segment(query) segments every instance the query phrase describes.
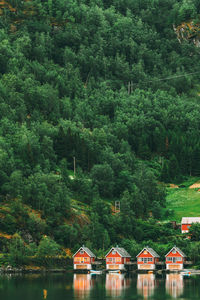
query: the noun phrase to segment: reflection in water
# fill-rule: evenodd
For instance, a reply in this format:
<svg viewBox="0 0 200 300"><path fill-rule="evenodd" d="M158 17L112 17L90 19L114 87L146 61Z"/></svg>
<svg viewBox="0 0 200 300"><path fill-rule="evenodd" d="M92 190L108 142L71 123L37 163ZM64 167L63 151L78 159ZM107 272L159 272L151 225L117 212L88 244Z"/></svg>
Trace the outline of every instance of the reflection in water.
<svg viewBox="0 0 200 300"><path fill-rule="evenodd" d="M107 273L106 276L106 294L109 296L116 297L121 296L123 291L128 287L130 286L130 281L127 277L126 279L124 274L114 273Z"/></svg>
<svg viewBox="0 0 200 300"><path fill-rule="evenodd" d="M47 297L47 290L45 288L43 291L43 298L46 299Z"/></svg>
<svg viewBox="0 0 200 300"><path fill-rule="evenodd" d="M142 295L145 299L149 299L147 298L150 297L154 294L155 284L155 275L153 274L138 274L137 281L137 288L138 294Z"/></svg>
<svg viewBox="0 0 200 300"><path fill-rule="evenodd" d="M171 273L173 274L167 274L166 277L166 292L171 296L175 298L179 297L182 293L183 294L184 283L183 282L183 276L180 274L175 274Z"/></svg>
<svg viewBox="0 0 200 300"><path fill-rule="evenodd" d="M93 281L90 274L74 274L74 292L76 297L82 299L90 295L90 291L93 285Z"/></svg>

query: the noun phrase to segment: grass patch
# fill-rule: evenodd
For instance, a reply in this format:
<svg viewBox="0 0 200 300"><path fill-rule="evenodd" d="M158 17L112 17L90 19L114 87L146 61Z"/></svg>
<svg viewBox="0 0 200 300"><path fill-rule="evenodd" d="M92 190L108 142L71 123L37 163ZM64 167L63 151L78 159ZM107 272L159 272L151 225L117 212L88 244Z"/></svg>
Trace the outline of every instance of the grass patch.
<svg viewBox="0 0 200 300"><path fill-rule="evenodd" d="M174 216L170 218L179 222L180 222L182 217L196 217L200 216L200 192L198 192L198 189L180 188L182 189L169 189L168 187L167 192L166 203L168 209L172 209L174 212Z"/></svg>

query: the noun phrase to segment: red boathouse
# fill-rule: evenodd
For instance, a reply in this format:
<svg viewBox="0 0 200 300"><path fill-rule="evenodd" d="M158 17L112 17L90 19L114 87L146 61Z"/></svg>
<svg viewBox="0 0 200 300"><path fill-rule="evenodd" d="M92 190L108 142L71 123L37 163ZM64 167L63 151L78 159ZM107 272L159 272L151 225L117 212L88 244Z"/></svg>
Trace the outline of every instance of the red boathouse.
<svg viewBox="0 0 200 300"><path fill-rule="evenodd" d="M184 233L188 233L190 228L193 223L200 223L200 217L183 217L181 223L181 232Z"/></svg>
<svg viewBox="0 0 200 300"><path fill-rule="evenodd" d="M146 247L137 255L137 262L138 270L154 270L156 267L156 263L159 262L159 257L160 257L152 248Z"/></svg>
<svg viewBox="0 0 200 300"><path fill-rule="evenodd" d="M74 269L75 270L91 270L92 268L92 263L94 263L95 259L96 256L94 255L90 249L84 246L83 246L73 255Z"/></svg>
<svg viewBox="0 0 200 300"><path fill-rule="evenodd" d="M166 269L169 270L179 270L183 269L184 264L186 260L186 256L178 247L174 246L166 255Z"/></svg>
<svg viewBox="0 0 200 300"><path fill-rule="evenodd" d="M129 263L131 258L130 254L123 248L121 248L117 246L110 249L110 250L106 255L106 269L109 270L125 270L125 265Z"/></svg>

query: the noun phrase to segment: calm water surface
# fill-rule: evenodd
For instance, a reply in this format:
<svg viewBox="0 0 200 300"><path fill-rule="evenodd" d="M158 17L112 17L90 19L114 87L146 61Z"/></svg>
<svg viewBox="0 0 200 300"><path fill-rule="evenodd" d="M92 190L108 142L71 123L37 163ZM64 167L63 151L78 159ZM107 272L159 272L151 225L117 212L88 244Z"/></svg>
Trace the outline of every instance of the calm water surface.
<svg viewBox="0 0 200 300"><path fill-rule="evenodd" d="M120 274L92 275L88 274L79 274L40 275L26 275L20 276L12 275L0 276L0 300L32 300L45 299L49 300L90 299L96 300L113 299L157 299L161 300L166 299L200 299L200 276L193 276L186 278L179 274L169 274L164 277L151 274L143 274L127 276Z"/></svg>

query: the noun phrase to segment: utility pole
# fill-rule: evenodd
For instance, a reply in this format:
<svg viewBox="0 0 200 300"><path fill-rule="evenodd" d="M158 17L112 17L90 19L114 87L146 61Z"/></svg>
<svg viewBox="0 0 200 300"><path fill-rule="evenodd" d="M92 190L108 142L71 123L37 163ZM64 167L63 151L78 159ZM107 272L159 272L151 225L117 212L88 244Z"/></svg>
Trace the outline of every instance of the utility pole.
<svg viewBox="0 0 200 300"><path fill-rule="evenodd" d="M129 81L128 84L128 95L129 95L133 92L133 88L134 84L133 81Z"/></svg>
<svg viewBox="0 0 200 300"><path fill-rule="evenodd" d="M120 211L120 201L115 201L115 213L119 213Z"/></svg>
<svg viewBox="0 0 200 300"><path fill-rule="evenodd" d="M76 159L74 155L73 159L74 163L74 178L76 174Z"/></svg>

